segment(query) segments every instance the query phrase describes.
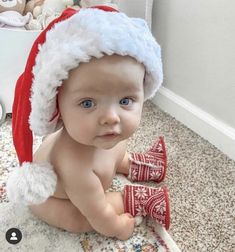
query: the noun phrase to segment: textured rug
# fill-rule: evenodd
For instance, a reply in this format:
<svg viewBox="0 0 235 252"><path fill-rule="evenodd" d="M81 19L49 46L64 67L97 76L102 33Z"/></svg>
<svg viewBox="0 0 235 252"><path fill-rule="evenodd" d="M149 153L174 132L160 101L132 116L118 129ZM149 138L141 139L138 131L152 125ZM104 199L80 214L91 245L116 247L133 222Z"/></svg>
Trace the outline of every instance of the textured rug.
<svg viewBox="0 0 235 252"><path fill-rule="evenodd" d="M87 252L98 251L105 251L109 252L113 251L122 252L176 252L180 251L176 244L166 230L152 220L147 218L142 222L140 226L136 227L132 238L126 241L118 241L120 240L105 237L95 232L86 233L79 235L69 233L60 229L55 228L48 225L32 215L28 208L9 203L7 198L5 189L7 179L13 167L17 165L15 151L12 144L11 133L11 120L9 117L4 124L0 128L0 247L2 252L19 250L23 252L32 251L67 251L71 252L76 251L83 251ZM22 233L22 239L18 244L14 245L8 243L5 237L5 232L11 228L18 228ZM110 191L121 191L125 184L131 184L123 175L117 175L114 179ZM34 149L41 143L41 138L36 138ZM156 186L156 184L151 183L151 186Z"/></svg>
<svg viewBox="0 0 235 252"><path fill-rule="evenodd" d="M20 207L11 203L2 203L0 206L0 243L1 251L15 251L15 249L19 249L19 251L52 251L70 251L68 252L83 251L88 252L97 251L138 252L142 251L147 252L163 252L180 251L170 236L161 226L146 218L140 226L136 227L132 238L126 241L122 241L115 239L105 237L95 232L85 233L80 235L72 234L62 230L50 226L34 217L28 209ZM22 233L22 239L18 244L14 245L8 243L5 238L5 233L10 228L18 228ZM119 175L114 180L111 190L118 191L122 190L123 186L129 183L124 177Z"/></svg>

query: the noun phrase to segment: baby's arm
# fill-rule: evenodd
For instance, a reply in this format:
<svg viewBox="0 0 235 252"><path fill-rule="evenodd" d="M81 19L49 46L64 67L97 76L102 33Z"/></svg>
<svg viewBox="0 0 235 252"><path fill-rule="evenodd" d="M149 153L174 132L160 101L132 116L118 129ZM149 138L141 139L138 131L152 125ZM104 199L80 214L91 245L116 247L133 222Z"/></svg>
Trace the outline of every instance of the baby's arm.
<svg viewBox="0 0 235 252"><path fill-rule="evenodd" d="M134 227L134 218L128 214L124 214L118 215L115 210L113 206L106 200L105 193L99 178L98 178L94 172L85 170L79 170L79 174L75 174L68 169L63 177L63 181L66 192L71 201L81 212L87 219L88 221L95 230L104 235L112 237L116 237L121 240L126 240L132 235Z"/></svg>

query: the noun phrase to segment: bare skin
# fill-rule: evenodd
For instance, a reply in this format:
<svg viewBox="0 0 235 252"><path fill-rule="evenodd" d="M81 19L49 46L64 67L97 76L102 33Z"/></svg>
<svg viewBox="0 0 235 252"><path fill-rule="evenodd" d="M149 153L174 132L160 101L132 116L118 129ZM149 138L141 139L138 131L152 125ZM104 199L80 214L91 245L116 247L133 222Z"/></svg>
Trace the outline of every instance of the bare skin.
<svg viewBox="0 0 235 252"><path fill-rule="evenodd" d="M123 240L127 239L132 235L134 228L134 218L129 214L124 212L123 198L121 192L105 192L110 186L114 177L117 172L125 174L129 174L129 162L126 150L126 141L135 131L139 125L140 121L143 103L143 87L144 67L129 56L105 56L99 60L95 59L81 65L76 69L72 70L70 77L63 85L58 94L59 108L64 127L46 138L34 155L34 162L48 161L52 164L58 177L55 194L42 204L29 206L32 212L41 219L51 225L76 233L94 230L105 235Z"/></svg>

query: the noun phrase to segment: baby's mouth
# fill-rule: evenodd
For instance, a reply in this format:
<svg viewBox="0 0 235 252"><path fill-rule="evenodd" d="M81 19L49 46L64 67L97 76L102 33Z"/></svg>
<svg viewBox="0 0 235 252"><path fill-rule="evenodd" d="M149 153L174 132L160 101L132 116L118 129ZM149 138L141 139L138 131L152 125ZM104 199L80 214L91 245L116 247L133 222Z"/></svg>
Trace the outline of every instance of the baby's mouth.
<svg viewBox="0 0 235 252"><path fill-rule="evenodd" d="M106 133L98 136L99 138L108 139L113 139L119 136L121 134L119 134L115 132L109 132L111 133Z"/></svg>

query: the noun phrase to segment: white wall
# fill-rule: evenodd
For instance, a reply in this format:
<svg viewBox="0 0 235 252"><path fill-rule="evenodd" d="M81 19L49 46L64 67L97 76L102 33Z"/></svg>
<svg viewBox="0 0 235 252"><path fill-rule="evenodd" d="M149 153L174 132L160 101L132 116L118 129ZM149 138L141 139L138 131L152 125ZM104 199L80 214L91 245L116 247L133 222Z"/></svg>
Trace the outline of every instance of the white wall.
<svg viewBox="0 0 235 252"><path fill-rule="evenodd" d="M164 81L163 88L155 98L154 102L191 128L210 141L227 154L235 159L235 31L235 0L154 0L153 8L152 29L154 35L162 47L164 70ZM217 130L222 127L222 135L216 136L207 136L211 129L209 127L214 127L213 130ZM201 117L199 121L185 120L186 113L190 113L191 108L191 116ZM224 133L231 140L228 146L222 146L228 143L221 144L221 138ZM207 125L207 129L200 122L203 117L204 124L214 124L217 126ZM228 153L226 149L233 149ZM178 109L183 111L176 111L178 105Z"/></svg>
<svg viewBox="0 0 235 252"><path fill-rule="evenodd" d="M113 0L112 2L117 4L119 10L127 14L128 16L133 17L139 17L145 19L148 24L148 25L151 29L152 15L153 0Z"/></svg>

